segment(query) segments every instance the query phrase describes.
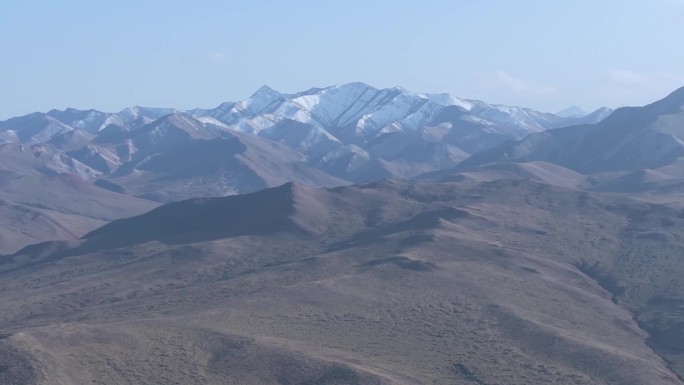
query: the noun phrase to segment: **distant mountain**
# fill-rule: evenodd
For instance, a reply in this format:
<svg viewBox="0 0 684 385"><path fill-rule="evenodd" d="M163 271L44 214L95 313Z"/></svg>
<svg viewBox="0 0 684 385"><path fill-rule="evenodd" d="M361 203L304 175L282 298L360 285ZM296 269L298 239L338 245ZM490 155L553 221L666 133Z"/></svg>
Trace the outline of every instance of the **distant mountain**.
<svg viewBox="0 0 684 385"><path fill-rule="evenodd" d="M234 130L252 134L282 143L306 155L314 166L336 177L351 181L365 181L387 176L405 177L431 170L453 166L472 153L489 148L512 138L520 138L531 132L537 132L564 124L565 119L524 108L491 105L483 102L463 99L444 94L415 94L400 88L379 90L362 83L352 83L339 86L313 89L295 94L281 94L265 85L249 98L235 103L225 103L212 110L195 110L189 111L198 118L207 117L217 120Z"/></svg>
<svg viewBox="0 0 684 385"><path fill-rule="evenodd" d="M277 125L282 120L296 121L311 126L312 132L325 131L344 144L352 144L362 147L381 138L386 134L398 133L407 134L420 131L427 127L449 126L448 131L460 125L475 124L484 131L506 137L517 137L533 132L541 131L563 120L557 116L517 107L495 106L482 102L457 98L449 95L429 95L415 94L400 88L378 90L362 83L353 83L344 85L313 90L286 96L264 86L247 100L237 103L231 111L230 115L217 118L227 124L258 132Z"/></svg>
<svg viewBox="0 0 684 385"><path fill-rule="evenodd" d="M588 114L582 116L572 117L567 117L559 124L552 125L552 126L548 128L560 128L570 126L586 124L595 124L601 122L611 114L612 114L614 110L610 108L606 107L602 107Z"/></svg>
<svg viewBox="0 0 684 385"><path fill-rule="evenodd" d="M265 86L245 100L224 103L213 109L198 109L183 111L167 108L131 107L116 113L71 109L32 114L0 122L0 143L19 145L36 158L18 165L6 160L2 167L10 171L30 165L45 174L70 173L114 190L165 202L201 195L221 195L252 191L292 180L319 187L391 177L403 178L454 166L472 154L489 149L506 141L574 122L574 120L523 108L494 105L444 94L415 94L401 88L377 89L360 82L325 88L316 88L294 94L283 94Z"/></svg>
<svg viewBox="0 0 684 385"><path fill-rule="evenodd" d="M333 186L347 184L348 182L331 176L309 165L306 156L282 144L251 135L232 131L211 134L211 129L221 131L221 127L207 125L194 118L183 115L168 115L133 133L126 139L135 154L114 171L98 178L121 187L126 193L157 201L169 202L199 196L219 196L230 195L245 191L254 191L292 181L314 186ZM107 148L115 149L121 145L117 142Z"/></svg>
<svg viewBox="0 0 684 385"><path fill-rule="evenodd" d="M443 171L458 166L459 170L492 162L517 162L540 161L557 164L584 174L606 171L626 172L666 166L678 157L677 114L654 107L622 109L604 120L611 110L601 109L581 118L565 118L524 108L494 105L444 94L416 94L401 88L376 89L361 82L324 88L316 88L293 94L283 94L265 86L245 100L224 103L215 108L181 111L170 108L131 107L116 113L71 109L30 114L0 122L0 171L33 178L38 176L73 175L96 189L158 202L170 202L200 196L221 196L254 191L292 181L310 186L336 186L385 178L408 178L426 173ZM641 178L637 175L621 179L597 177L581 184L582 188L613 191L630 181L631 191L677 191L678 180ZM80 234L103 222L86 221L91 225L76 226L71 233ZM50 230L41 232L49 239L67 234ZM499 152L516 139L521 142L503 155ZM5 198L8 207L23 207L20 202ZM631 140L624 133L632 131L641 135ZM558 130L549 129L572 124L580 125ZM24 237L26 243L42 238ZM134 199L130 208L141 207ZM36 193L30 190L23 192L29 197ZM645 113L653 115L648 119L639 117ZM48 204L40 209L56 209ZM122 212L136 214L125 207ZM669 170L658 174L671 175Z"/></svg>
<svg viewBox="0 0 684 385"><path fill-rule="evenodd" d="M130 107L115 113L70 108L26 115L0 122L0 172L27 180L63 198L33 205L40 193L25 183L26 191L11 197L1 194L6 218L16 218L1 224L5 229L0 252L8 252L32 242L60 238L74 238L111 219L140 212L155 203L143 204L130 196L158 202L170 202L200 196L221 196L255 191L292 181L311 186L335 186L390 177L402 178L453 167L473 153L491 148L501 143L572 121L557 116L519 107L498 106L443 94L416 94L400 88L376 89L361 82L325 88L316 88L294 94L283 94L265 86L245 100L223 103L215 108L181 111L171 108ZM57 177L73 176L84 186L82 191L104 199L119 200L120 212L89 215L82 212L77 199L71 200ZM23 231L33 225L34 232Z"/></svg>
<svg viewBox="0 0 684 385"><path fill-rule="evenodd" d="M585 116L589 114L580 108L580 107L574 105L557 112L556 111L556 115L561 117L568 118L580 118Z"/></svg>
<svg viewBox="0 0 684 385"><path fill-rule="evenodd" d="M490 150L474 155L459 166L461 169L494 162L518 162L543 161L557 164L582 173L633 171L645 169L655 169L677 162L680 157L684 157L684 87L672 93L664 99L643 107L626 107L618 109L605 119L595 124L587 124L534 133L521 140L504 144Z"/></svg>

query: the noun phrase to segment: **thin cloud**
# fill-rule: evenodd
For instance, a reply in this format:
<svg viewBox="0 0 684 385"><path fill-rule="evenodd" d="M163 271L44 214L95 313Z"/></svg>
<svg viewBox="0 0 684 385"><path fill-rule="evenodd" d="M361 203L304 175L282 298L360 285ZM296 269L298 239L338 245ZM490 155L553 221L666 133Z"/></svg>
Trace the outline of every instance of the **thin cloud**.
<svg viewBox="0 0 684 385"><path fill-rule="evenodd" d="M481 77L484 82L494 87L503 87L509 90L521 93L544 94L556 93L558 90L555 86L528 80L517 78L504 71L500 70L492 73L484 74Z"/></svg>
<svg viewBox="0 0 684 385"><path fill-rule="evenodd" d="M609 76L610 81L617 84L630 86L639 85L644 85L648 83L647 76L642 74L626 70L620 69L617 69L610 71Z"/></svg>

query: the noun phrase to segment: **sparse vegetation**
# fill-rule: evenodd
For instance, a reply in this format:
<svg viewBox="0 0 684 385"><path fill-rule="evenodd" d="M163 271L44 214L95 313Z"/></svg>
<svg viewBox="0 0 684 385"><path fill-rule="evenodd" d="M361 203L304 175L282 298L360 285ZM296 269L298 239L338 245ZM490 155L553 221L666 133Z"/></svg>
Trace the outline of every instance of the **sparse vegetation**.
<svg viewBox="0 0 684 385"><path fill-rule="evenodd" d="M67 384L72 374L90 383L269 384L452 384L671 384L679 381L646 343L669 360L672 370L679 370L676 336L681 325L678 285L683 267L676 255L684 225L679 204L650 203L626 196L583 192L524 181L463 182L406 184L389 181L367 186L317 190L291 185L246 197L230 197L166 206L147 216L117 223L92 234L81 245L46 254L41 250L56 250L50 244L12 257L0 265L0 289L3 293L3 311L0 318L1 343L23 352L34 371L56 384ZM247 199L253 207L271 207L261 218L284 214L288 220L273 222L266 232L236 233L218 223L213 236L193 238L193 226L203 226L232 212L230 221L243 222L230 203ZM180 207L185 217L206 206L205 221L186 221L177 238L169 226L156 226L152 218L165 218ZM143 234L144 238L119 237L116 249L110 249L110 231ZM647 227L668 234L662 239L633 237ZM5 374L26 364L4 359ZM267 199L271 206L261 206L258 199Z"/></svg>

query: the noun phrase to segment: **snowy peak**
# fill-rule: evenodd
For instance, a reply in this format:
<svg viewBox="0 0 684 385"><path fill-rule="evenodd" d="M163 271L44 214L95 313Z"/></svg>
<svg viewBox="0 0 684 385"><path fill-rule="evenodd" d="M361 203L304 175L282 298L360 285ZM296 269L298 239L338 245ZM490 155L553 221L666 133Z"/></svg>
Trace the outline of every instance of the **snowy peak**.
<svg viewBox="0 0 684 385"><path fill-rule="evenodd" d="M316 117L318 121L329 127L343 127L349 125L356 118L363 114L362 110L370 104L378 95L378 90L362 83L351 83L347 84L329 87L312 94L304 95L291 100L296 104L309 111L311 115Z"/></svg>
<svg viewBox="0 0 684 385"><path fill-rule="evenodd" d="M265 85L260 88L249 98L237 103L234 107L250 115L257 114L272 107L280 101L284 100L284 96L280 93Z"/></svg>
<svg viewBox="0 0 684 385"><path fill-rule="evenodd" d="M249 98L238 103L230 113L207 112L207 114L240 131L257 133L277 126L285 119L313 125L329 133L343 142L363 145L379 135L404 131L417 131L432 124L443 108L457 106L470 114L463 118L471 124L486 126L513 138L520 138L532 132L539 132L562 124L563 119L555 115L518 107L498 106L479 101L466 100L447 94L415 94L400 87L378 89L363 83L356 82L323 88L316 88L290 95L278 93L265 85Z"/></svg>
<svg viewBox="0 0 684 385"><path fill-rule="evenodd" d="M215 136L207 129L207 125L192 117L181 113L173 113L156 120L142 127L137 133L138 137L143 136L148 143L152 143L170 140L172 138L177 138L178 140L187 139L209 139Z"/></svg>
<svg viewBox="0 0 684 385"><path fill-rule="evenodd" d="M447 93L443 93L439 94L427 94L423 96L432 102L442 106L457 106L469 111L473 108L473 103L464 99L459 98L451 95Z"/></svg>
<svg viewBox="0 0 684 385"><path fill-rule="evenodd" d="M136 121L144 123L148 123L169 114L179 112L172 108L154 108L135 106L124 109L116 115L121 118L125 124L128 124Z"/></svg>
<svg viewBox="0 0 684 385"><path fill-rule="evenodd" d="M201 179L186 181L188 186L207 186L218 182L215 192L242 191L283 181L282 175L300 175L307 169L304 179L358 182L387 177L405 178L454 166L469 156L547 129L582 123L593 123L605 117L605 111L581 118L566 118L525 108L490 104L483 101L465 99L448 94L418 94L399 87L380 89L361 82L354 82L288 94L263 86L246 99L223 103L214 108L182 111L170 108L129 107L117 113L70 109L33 114L0 122L0 143L21 143L40 146L41 152L51 156L73 169L87 166L103 178L111 177L111 181L134 191L130 181L136 178L153 180L155 172L165 169L162 159L175 164L178 171L193 158L205 160L205 164L190 169L198 170L218 161L222 168L220 182ZM237 146L237 141L252 149L234 153L235 158L228 163L226 152L203 153L210 144L201 142L230 141L229 146ZM195 194L169 191L159 201ZM660 125L662 132L674 133L674 127L664 120ZM259 168L258 177L240 169ZM188 162L171 159L179 153ZM185 177L200 178L188 170ZM271 159L288 159L277 164ZM80 163L70 164L67 157ZM141 195L150 191L139 189Z"/></svg>
<svg viewBox="0 0 684 385"><path fill-rule="evenodd" d="M46 114L56 119L63 123L75 128L87 131L95 131L99 129L107 118L108 114L98 111L92 109L88 110L79 110L71 108L62 111L58 110L51 110Z"/></svg>
<svg viewBox="0 0 684 385"><path fill-rule="evenodd" d="M262 85L259 89L250 96L250 99L258 99L269 98L274 99L281 98L285 97L279 92L266 85Z"/></svg>

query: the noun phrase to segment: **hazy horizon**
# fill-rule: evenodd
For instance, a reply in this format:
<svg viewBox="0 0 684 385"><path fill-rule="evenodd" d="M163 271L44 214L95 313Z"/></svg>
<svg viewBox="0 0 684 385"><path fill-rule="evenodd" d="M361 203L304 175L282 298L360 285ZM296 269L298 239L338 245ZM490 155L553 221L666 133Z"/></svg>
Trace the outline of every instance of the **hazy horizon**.
<svg viewBox="0 0 684 385"><path fill-rule="evenodd" d="M500 0L487 2L434 0L418 4L398 4L387 1L322 4L314 1L248 3L208 1L190 6L177 1L136 3L128 0L111 4L95 4L79 1L19 3L6 4L0 17L0 33L14 38L0 44L5 58L2 63L0 120L37 111L71 107L115 112L132 105L184 108L212 108L223 102L245 99L263 84L285 93L358 81L379 88L399 86L417 93L441 93L498 104L519 105L553 113L575 104L588 112L602 106L643 105L663 97L684 84L684 52L672 48L683 33L684 2L676 0L590 2L586 0L558 4L531 0L512 3Z"/></svg>

